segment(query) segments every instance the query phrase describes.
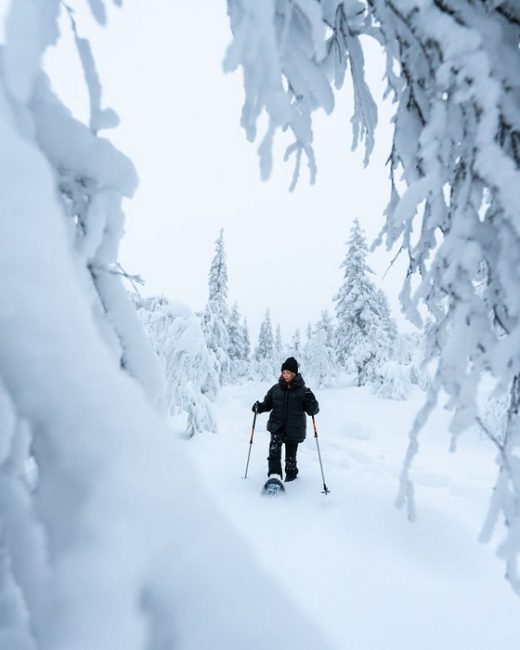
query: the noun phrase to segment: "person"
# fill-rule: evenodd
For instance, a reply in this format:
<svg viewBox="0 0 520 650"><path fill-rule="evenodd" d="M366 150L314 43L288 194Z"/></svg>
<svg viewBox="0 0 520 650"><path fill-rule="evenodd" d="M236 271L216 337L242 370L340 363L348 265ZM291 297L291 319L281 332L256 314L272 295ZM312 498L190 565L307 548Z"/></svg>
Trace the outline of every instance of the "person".
<svg viewBox="0 0 520 650"><path fill-rule="evenodd" d="M282 445L285 444L285 482L295 480L298 474L297 461L297 454L298 444L306 438L306 414L310 416L319 413L319 404L313 393L305 384L303 377L298 371L298 362L294 357L290 357L281 365L281 375L277 383L269 389L262 402L256 401L253 405L252 410L258 413L271 412L267 424L267 429L271 435L268 460L268 477L277 476L282 480L282 472L281 455Z"/></svg>

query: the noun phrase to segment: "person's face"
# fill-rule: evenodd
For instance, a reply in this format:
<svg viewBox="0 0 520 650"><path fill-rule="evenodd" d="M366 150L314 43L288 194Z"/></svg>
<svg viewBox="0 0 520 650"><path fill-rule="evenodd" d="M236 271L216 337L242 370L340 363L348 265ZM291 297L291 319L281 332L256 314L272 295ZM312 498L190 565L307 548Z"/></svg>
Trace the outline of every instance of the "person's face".
<svg viewBox="0 0 520 650"><path fill-rule="evenodd" d="M296 374L288 370L283 370L281 374L283 379L286 383L290 383L294 378Z"/></svg>

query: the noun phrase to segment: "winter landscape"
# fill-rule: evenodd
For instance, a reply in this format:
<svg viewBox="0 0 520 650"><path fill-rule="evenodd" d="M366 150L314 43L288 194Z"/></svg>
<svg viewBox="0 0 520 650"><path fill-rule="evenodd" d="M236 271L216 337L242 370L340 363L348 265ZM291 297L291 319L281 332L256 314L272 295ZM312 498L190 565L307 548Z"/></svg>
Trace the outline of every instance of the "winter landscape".
<svg viewBox="0 0 520 650"><path fill-rule="evenodd" d="M0 311L0 650L266 650L510 650L520 645L520 8L517 0L153 0L143 3L118 0L3 0L0 4L0 272L3 302ZM270 496L261 490L268 476L280 476L284 490Z"/></svg>

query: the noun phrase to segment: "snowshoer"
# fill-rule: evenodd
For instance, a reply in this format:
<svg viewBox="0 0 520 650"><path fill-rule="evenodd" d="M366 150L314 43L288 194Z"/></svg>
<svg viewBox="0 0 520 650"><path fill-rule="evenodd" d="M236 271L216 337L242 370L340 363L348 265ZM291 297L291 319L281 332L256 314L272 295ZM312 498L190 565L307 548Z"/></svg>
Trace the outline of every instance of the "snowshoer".
<svg viewBox="0 0 520 650"><path fill-rule="evenodd" d="M275 476L282 477L281 453L282 445L285 444L285 482L294 480L298 476L297 457L298 444L306 438L306 414L310 416L319 413L319 404L311 390L306 386L303 378L298 371L298 362L294 357L290 357L281 365L281 375L277 383L269 389L262 402L258 401L253 405L252 410L258 413L271 411L267 425L267 429L271 435L268 460L268 477Z"/></svg>

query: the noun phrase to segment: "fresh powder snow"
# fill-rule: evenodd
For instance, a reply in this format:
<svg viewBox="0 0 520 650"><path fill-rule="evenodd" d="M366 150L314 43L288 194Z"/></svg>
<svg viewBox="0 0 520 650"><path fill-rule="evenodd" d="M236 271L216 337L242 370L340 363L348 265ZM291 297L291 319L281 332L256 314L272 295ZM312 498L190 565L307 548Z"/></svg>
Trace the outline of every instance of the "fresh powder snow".
<svg viewBox="0 0 520 650"><path fill-rule="evenodd" d="M264 395L271 383L252 382L224 387L215 406L220 433L200 435L184 444L202 479L235 529L249 544L255 561L267 571L273 584L281 587L301 609L299 617L290 621L296 632L304 618L313 621L336 650L491 650L509 650L520 645L519 602L503 575L503 568L492 545L477 542L495 479L494 446L476 430L468 431L461 440L458 453L449 453L448 414L440 408L432 415L421 439L421 448L413 468L418 515L414 524L395 505L402 463L413 418L425 395L416 387L406 402L375 397L367 388L344 384L316 391L321 409L316 421L329 496L322 494L322 482L315 443L309 421L306 441L299 446L299 477L287 485L284 498L269 499L259 495L266 477L268 437L265 415L258 415L247 480L243 479L252 420L251 403ZM284 647L259 606L258 616L272 631L272 647ZM172 424L182 431L180 419Z"/></svg>

